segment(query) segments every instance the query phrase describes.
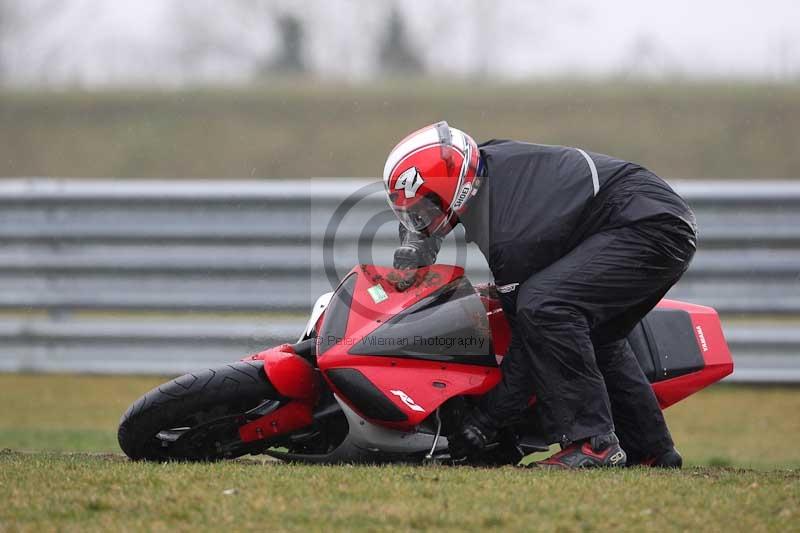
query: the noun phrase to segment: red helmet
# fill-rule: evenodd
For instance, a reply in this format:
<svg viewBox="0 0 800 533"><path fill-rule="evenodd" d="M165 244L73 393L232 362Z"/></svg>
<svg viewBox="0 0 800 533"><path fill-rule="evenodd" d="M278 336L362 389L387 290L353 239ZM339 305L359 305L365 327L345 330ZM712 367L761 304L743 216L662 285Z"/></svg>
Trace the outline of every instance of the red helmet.
<svg viewBox="0 0 800 533"><path fill-rule="evenodd" d="M443 121L423 128L407 136L389 153L384 170L384 182L390 206L400 221L407 229L427 235L446 235L458 221L458 216L464 212L469 201L477 192L480 182L478 177L479 151L476 142L465 133L448 125Z"/></svg>

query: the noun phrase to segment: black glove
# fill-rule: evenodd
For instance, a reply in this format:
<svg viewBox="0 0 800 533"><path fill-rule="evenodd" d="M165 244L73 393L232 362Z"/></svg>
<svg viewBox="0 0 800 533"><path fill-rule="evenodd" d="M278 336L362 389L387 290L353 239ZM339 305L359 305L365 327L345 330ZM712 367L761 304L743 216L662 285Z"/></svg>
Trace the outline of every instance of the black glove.
<svg viewBox="0 0 800 533"><path fill-rule="evenodd" d="M496 440L499 427L486 415L477 408L465 416L460 430L448 438L448 446L451 459L456 460L460 460L474 455L480 452L489 444Z"/></svg>
<svg viewBox="0 0 800 533"><path fill-rule="evenodd" d="M394 254L394 261L393 265L398 271L392 279L396 290L403 292L412 286L416 279L416 273L419 263L418 250L411 246L404 245L397 248Z"/></svg>
<svg viewBox="0 0 800 533"><path fill-rule="evenodd" d="M396 288L401 291L413 285L416 270L421 267L428 266L435 262L442 241L441 237L426 237L422 234L409 231L401 223L399 230L401 245L395 250L393 265L395 269L406 271L399 276L399 280L395 284Z"/></svg>
<svg viewBox="0 0 800 533"><path fill-rule="evenodd" d="M424 259L421 257L421 253L419 247L405 244L396 248L394 252L394 258L393 265L395 269L408 270L415 270L420 267L426 266Z"/></svg>

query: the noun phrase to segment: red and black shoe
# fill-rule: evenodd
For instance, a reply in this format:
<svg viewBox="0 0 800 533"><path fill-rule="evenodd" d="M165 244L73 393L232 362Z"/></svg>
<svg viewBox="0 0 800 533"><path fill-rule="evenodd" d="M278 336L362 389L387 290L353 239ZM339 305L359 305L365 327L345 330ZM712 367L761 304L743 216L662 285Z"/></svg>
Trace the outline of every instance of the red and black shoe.
<svg viewBox="0 0 800 533"><path fill-rule="evenodd" d="M547 468L580 468L603 467L621 467L626 465L626 454L619 444L619 440L615 433L611 433L595 436L583 441L571 444L547 459L534 463L535 466Z"/></svg>
<svg viewBox="0 0 800 533"><path fill-rule="evenodd" d="M635 458L628 461L626 465L630 467L637 466L660 468L671 468L678 469L682 468L683 463L682 456L674 447L666 452L641 459Z"/></svg>

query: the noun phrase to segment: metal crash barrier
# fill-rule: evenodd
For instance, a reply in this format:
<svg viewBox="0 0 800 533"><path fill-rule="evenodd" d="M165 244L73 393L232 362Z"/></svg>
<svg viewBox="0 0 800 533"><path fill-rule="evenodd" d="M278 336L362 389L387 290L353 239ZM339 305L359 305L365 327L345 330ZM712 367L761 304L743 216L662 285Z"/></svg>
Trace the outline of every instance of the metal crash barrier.
<svg viewBox="0 0 800 533"><path fill-rule="evenodd" d="M188 181L43 179L0 180L0 371L177 373L235 358L269 345L296 338L315 299L356 263L390 264L398 230L375 181L336 179L249 181ZM672 183L695 209L700 227L700 249L689 272L668 296L714 307L720 312L737 367L730 381L800 383L800 185L793 182L753 181L677 181ZM490 279L487 265L474 245L464 245L462 232L455 232L446 242L439 262L464 264L474 283Z"/></svg>

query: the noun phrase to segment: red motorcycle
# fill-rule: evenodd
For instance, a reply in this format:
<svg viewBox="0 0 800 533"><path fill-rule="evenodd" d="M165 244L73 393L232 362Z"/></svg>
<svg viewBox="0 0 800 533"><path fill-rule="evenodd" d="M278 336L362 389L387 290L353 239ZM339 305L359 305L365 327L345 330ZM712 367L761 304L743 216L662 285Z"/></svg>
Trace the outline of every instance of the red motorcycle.
<svg viewBox="0 0 800 533"><path fill-rule="evenodd" d="M181 376L148 392L130 406L121 419L117 438L122 449L131 459L160 461L171 460L208 461L262 453L281 459L307 463L420 462L433 459L448 460L446 435L457 429L465 412L500 380L502 358L509 346L510 332L493 285L472 286L459 267L436 265L418 271L415 284L403 293L394 289L396 270L362 264L349 272L335 291L319 298L299 342L269 349L232 364ZM733 364L717 313L711 308L665 299L637 325L628 338L640 364L651 383L663 409L732 373ZM498 465L517 463L526 453L548 449L535 417L536 402L533 394L526 414L508 428L479 456L468 459L469 464Z"/></svg>

